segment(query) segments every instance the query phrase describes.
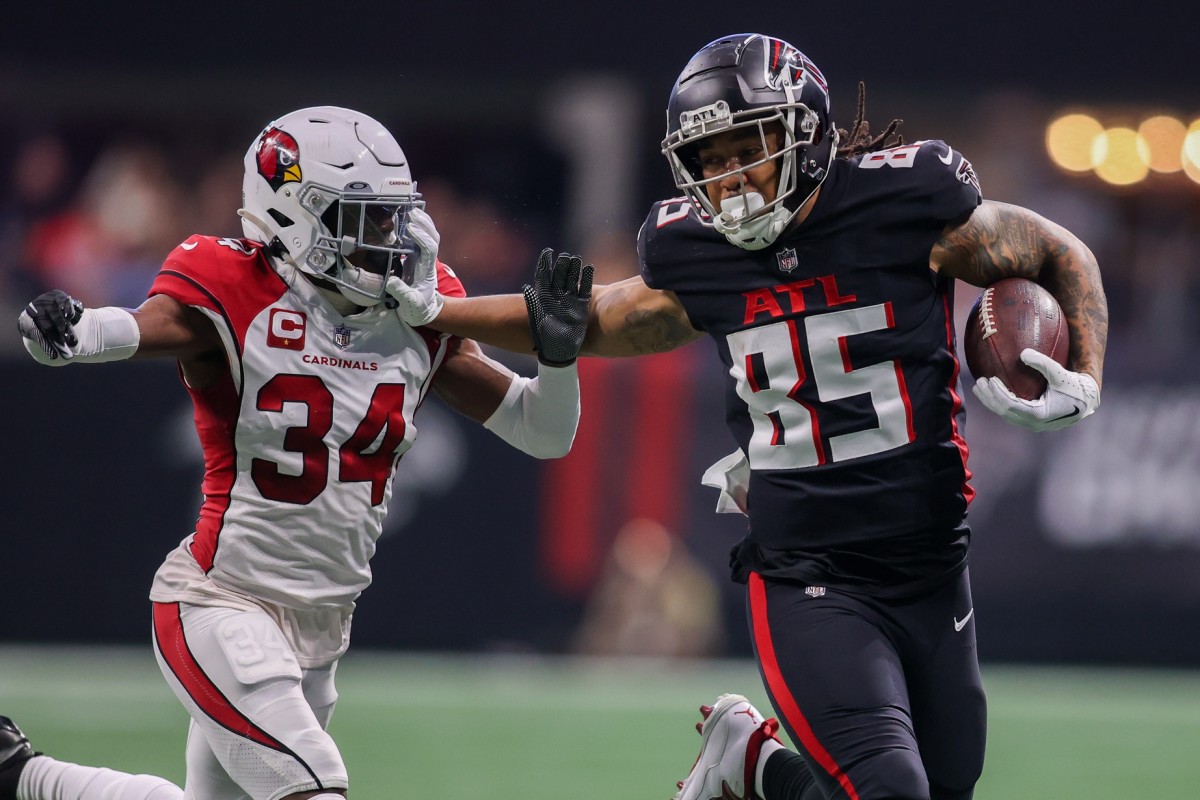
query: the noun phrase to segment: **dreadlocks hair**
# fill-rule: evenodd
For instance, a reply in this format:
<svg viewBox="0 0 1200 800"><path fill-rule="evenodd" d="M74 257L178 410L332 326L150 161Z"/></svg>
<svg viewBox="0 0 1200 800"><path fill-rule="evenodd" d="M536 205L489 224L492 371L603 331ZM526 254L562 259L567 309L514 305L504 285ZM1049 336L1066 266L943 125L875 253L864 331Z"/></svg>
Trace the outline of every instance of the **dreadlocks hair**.
<svg viewBox="0 0 1200 800"><path fill-rule="evenodd" d="M896 131L902 123L902 119L894 119L882 133L873 137L869 130L869 122L864 118L865 106L865 84L862 80L858 84L858 95L856 119L850 131L841 128L837 129L842 144L837 148L836 158L847 159L895 146L904 144L904 138Z"/></svg>

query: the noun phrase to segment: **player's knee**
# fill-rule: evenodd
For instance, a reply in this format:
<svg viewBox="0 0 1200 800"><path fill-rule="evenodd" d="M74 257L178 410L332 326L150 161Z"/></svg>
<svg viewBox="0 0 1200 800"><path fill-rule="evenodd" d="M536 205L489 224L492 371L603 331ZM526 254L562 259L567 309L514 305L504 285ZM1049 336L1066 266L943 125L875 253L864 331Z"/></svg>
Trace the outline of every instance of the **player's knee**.
<svg viewBox="0 0 1200 800"><path fill-rule="evenodd" d="M923 765L918 754L908 750L894 750L882 754L873 760L869 771L871 778L858 787L858 794L861 800L930 800L930 785Z"/></svg>
<svg viewBox="0 0 1200 800"><path fill-rule="evenodd" d="M973 796L975 786L982 772L982 763L977 767L972 769L970 764L963 763L959 769L950 770L948 774L941 773L936 776L930 775L930 800L970 800Z"/></svg>
<svg viewBox="0 0 1200 800"><path fill-rule="evenodd" d="M126 775L122 779L108 783L98 795L99 800L180 800L183 796L183 789L160 777L146 774Z"/></svg>

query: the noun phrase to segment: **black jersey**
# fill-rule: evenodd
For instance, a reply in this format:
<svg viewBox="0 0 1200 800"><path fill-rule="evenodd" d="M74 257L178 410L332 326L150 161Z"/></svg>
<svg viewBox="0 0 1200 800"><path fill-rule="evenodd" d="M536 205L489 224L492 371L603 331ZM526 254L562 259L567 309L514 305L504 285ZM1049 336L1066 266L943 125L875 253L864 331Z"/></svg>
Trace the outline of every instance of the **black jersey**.
<svg viewBox="0 0 1200 800"><path fill-rule="evenodd" d="M649 287L675 292L694 327L711 335L728 370L727 422L750 465L749 536L735 552L735 570L845 586L873 586L875 591L891 591L955 574L964 562L968 533L963 519L971 496L953 318L953 281L929 270L929 253L947 224L964 220L982 200L971 163L941 141L925 141L833 163L809 217L762 251L745 251L699 220L697 207L683 197L656 203L638 236L642 275Z"/></svg>

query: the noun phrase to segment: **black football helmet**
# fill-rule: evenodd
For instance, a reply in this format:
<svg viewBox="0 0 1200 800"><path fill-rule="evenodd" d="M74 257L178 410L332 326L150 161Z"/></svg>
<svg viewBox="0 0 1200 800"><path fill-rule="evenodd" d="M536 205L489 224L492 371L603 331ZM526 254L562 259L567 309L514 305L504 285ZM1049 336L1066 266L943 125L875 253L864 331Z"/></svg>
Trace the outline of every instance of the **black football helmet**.
<svg viewBox="0 0 1200 800"><path fill-rule="evenodd" d="M827 83L819 69L798 49L784 41L759 34L739 34L716 39L697 52L683 69L671 92L667 110L667 134L661 145L678 187L712 217L706 220L735 244L751 251L769 246L785 230L801 206L823 182L837 150L838 134L830 118L830 101ZM761 160L715 177L704 177L696 152L698 139L738 128L756 128L767 154L766 130L776 122L783 131L783 147ZM746 193L715 208L704 187L773 159L779 161L779 182L775 199L767 204L758 193Z"/></svg>

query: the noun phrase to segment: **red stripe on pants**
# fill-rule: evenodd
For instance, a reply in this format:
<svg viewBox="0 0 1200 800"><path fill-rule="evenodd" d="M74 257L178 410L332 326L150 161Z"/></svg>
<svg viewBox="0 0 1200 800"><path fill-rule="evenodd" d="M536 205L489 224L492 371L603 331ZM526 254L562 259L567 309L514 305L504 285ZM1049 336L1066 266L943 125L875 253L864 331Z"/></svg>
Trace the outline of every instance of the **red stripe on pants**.
<svg viewBox="0 0 1200 800"><path fill-rule="evenodd" d="M751 572L749 580L752 632L759 661L769 690L791 730L798 736L803 747L822 768L840 784L851 800L858 800L858 795L850 779L818 740L787 686L777 660L768 622L766 588L761 575Z"/></svg>
<svg viewBox="0 0 1200 800"><path fill-rule="evenodd" d="M195 659L187 645L183 630L178 603L165 603L155 602L153 606L153 620L156 643L160 652L174 675L194 702L209 716L228 730L270 748L290 754L291 750L255 725L233 706L221 691L208 677Z"/></svg>

